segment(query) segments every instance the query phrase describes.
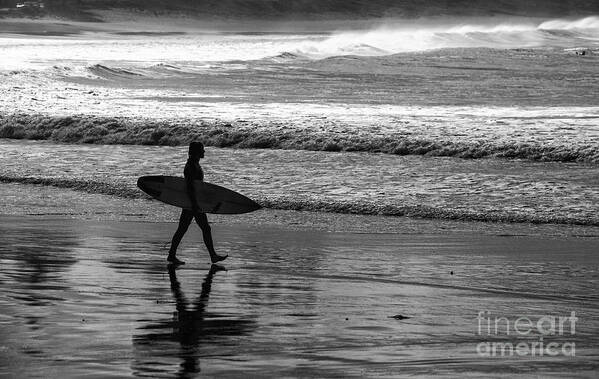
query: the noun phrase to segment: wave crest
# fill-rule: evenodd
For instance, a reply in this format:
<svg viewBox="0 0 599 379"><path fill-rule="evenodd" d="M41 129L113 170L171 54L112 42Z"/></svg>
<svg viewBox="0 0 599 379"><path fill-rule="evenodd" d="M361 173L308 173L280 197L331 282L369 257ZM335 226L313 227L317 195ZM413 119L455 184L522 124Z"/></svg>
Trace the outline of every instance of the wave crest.
<svg viewBox="0 0 599 379"><path fill-rule="evenodd" d="M131 69L126 69L113 67L109 67L104 65L96 64L88 68L90 72L100 77L105 77L103 78L111 79L117 77L136 77L145 76L141 73L135 71Z"/></svg>
<svg viewBox="0 0 599 379"><path fill-rule="evenodd" d="M592 16L577 20L552 20L541 23L538 27L538 29L545 30L562 30L585 29L590 29L599 30L599 16Z"/></svg>
<svg viewBox="0 0 599 379"><path fill-rule="evenodd" d="M345 134L332 131L323 131L316 135L312 131L271 127L253 128L236 126L226 123L212 123L191 124L187 122L134 120L122 118L109 118L89 116L75 116L63 117L40 115L0 115L0 138L44 140L72 143L158 145L184 145L194 140L202 140L206 145L220 147L282 149L297 150L328 151L334 152L347 151L410 155L443 156L470 159L493 157L539 161L578 162L599 163L599 145L591 143L573 146L568 144L548 145L533 142L497 141L490 140L484 141L475 140L471 141L429 139L421 137L412 137L401 133L384 135L360 134Z"/></svg>
<svg viewBox="0 0 599 379"><path fill-rule="evenodd" d="M599 17L593 16L577 20L551 20L539 23L517 21L498 23L491 20L486 23L482 20L457 24L438 25L432 20L420 20L416 22L403 21L379 26L371 30L363 31L339 32L324 41L303 45L295 53L313 58L324 58L332 56L348 55L374 56L448 48L527 48L547 46L569 47L599 39Z"/></svg>

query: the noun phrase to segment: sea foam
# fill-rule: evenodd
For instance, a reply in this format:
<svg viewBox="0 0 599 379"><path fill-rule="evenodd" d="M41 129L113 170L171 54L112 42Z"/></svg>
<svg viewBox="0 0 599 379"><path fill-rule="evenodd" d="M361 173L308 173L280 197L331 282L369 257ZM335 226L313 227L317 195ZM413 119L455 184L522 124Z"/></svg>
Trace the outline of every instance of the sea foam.
<svg viewBox="0 0 599 379"><path fill-rule="evenodd" d="M599 219L581 216L562 214L551 215L532 213L522 213L500 209L492 211L445 207L437 207L424 204L403 204L381 203L364 199L359 200L323 199L315 197L279 196L267 196L259 194L248 194L263 207L273 209L349 214L392 216L402 216L416 218L450 220L516 223L551 224L561 224L595 226L599 226ZM50 186L131 199L150 199L148 195L144 194L130 183L122 182L111 183L94 180L85 180L62 178L0 175L0 182Z"/></svg>
<svg viewBox="0 0 599 379"><path fill-rule="evenodd" d="M302 56L320 59L333 56L350 55L367 56L388 55L400 53L449 48L497 48L504 49L555 46L567 47L599 40L599 17L593 16L576 20L566 20L558 19L541 22L521 19L498 21L491 19L479 19L455 21L441 19L436 22L429 20L409 21L403 20L391 21L370 30L358 31L348 31L335 33L329 38L323 41L308 43L292 52Z"/></svg>
<svg viewBox="0 0 599 379"><path fill-rule="evenodd" d="M254 127L242 124L219 122L202 122L192 123L174 120L157 121L122 118L83 116L71 116L65 117L41 115L14 114L0 116L0 138L47 140L71 143L157 145L169 146L184 145L194 140L202 140L207 146L245 148L285 149L339 152L343 151L411 155L442 156L473 159L494 157L512 159L524 159L536 161L578 162L599 163L599 145L590 141L582 144L560 144L512 140L470 140L451 138L436 138L407 134L403 132L389 132L383 135L365 130L359 133L345 133L335 130L290 129L285 125L271 124Z"/></svg>

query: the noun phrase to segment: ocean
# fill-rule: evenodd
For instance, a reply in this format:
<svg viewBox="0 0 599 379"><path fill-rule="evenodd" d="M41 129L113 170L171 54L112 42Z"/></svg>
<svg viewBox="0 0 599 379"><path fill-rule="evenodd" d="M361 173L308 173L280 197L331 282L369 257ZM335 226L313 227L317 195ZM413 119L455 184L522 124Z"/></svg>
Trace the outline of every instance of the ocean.
<svg viewBox="0 0 599 379"><path fill-rule="evenodd" d="M493 24L491 18L457 24L398 22L360 31L343 31L313 34L292 32L127 34L91 33L53 37L3 36L0 46L1 62L0 136L14 140L4 140L2 181L34 181L93 190L108 182L117 195L142 196L134 186L135 178L144 174L178 174L186 155L184 145L196 138L215 148L216 163L206 162L209 180L243 189L272 208L487 221L598 225L599 99L599 17L574 20L518 21ZM120 144L118 156L112 156L113 148L97 148L98 169L109 161L114 169L111 176L81 165L64 165L67 156L92 150L88 145ZM25 164L21 155L12 152L24 149L14 138L69 143L60 149L46 143L22 142L44 161ZM146 151L134 145L183 146L179 149ZM131 167L139 159L153 164Z"/></svg>
<svg viewBox="0 0 599 379"><path fill-rule="evenodd" d="M332 30L213 31L184 28L160 31L160 25L132 30L67 27L54 23L50 34L0 34L0 358L0 376L53 377L193 377L200 376L322 377L475 376L593 376L597 372L599 191L599 16L580 18L442 18L384 21L365 28L337 27ZM205 180L241 192L264 206L264 210L238 216L210 215L217 251L229 254L225 271L210 266L197 230L188 233L178 255L188 262L180 270L166 269L166 254L179 211L149 198L135 186L142 175L182 175L190 140L206 143ZM497 342L524 343L531 350L545 341L561 348L558 355L490 356L481 351ZM481 323L499 319L510 327L523 317L542 325L526 336L481 330ZM546 331L542 320L567 320L567 332Z"/></svg>

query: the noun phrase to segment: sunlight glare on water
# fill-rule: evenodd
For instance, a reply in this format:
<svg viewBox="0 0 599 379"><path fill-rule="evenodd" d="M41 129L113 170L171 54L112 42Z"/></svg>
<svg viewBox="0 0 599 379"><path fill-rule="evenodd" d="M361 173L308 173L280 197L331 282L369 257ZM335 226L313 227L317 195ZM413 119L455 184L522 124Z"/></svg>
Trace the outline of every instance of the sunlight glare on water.
<svg viewBox="0 0 599 379"><path fill-rule="evenodd" d="M40 70L56 65L65 65L69 67L76 67L80 64L90 64L118 61L140 66L168 62L187 63L196 62L231 61L236 60L243 61L260 59L293 50L302 42L325 38L321 35L271 35L263 36L241 35L198 34L194 35L159 37L148 38L116 37L108 35L100 35L90 38L85 35L73 38L50 38L44 39L28 37L12 38L0 37L0 56L4 57L0 62L0 70L35 69Z"/></svg>

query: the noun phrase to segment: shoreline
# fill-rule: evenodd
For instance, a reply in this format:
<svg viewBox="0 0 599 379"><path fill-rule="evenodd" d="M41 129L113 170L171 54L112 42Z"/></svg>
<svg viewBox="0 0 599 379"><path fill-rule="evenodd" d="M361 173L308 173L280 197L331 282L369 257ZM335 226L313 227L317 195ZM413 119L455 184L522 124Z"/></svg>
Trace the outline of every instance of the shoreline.
<svg viewBox="0 0 599 379"><path fill-rule="evenodd" d="M567 225L574 225L571 230L591 230L596 223L593 174L595 167L591 165L494 160L461 160L453 158L409 156L399 157L382 154L338 153L261 149L226 149L210 148L204 167L209 170L207 182L222 185L246 195L265 207L278 210L325 212L327 218L343 217L349 220L368 215L373 218L384 216L387 223L403 227L403 215L409 220L441 220L461 222L476 221L506 221L488 229L517 229L518 225L531 230L568 230ZM94 215L113 212L117 218L124 213L148 215L147 209L169 209L149 200L135 185L139 176L153 174L180 176L186 152L186 147L165 147L126 145L60 144L48 142L1 140L5 162L0 178L7 199L14 199L14 204L7 202L6 207L13 215L30 213L27 201L43 209L32 209L33 213L63 213L66 208L73 214ZM544 196L527 190L531 186L543 190ZM354 176L347 177L349 165L353 165ZM562 187L559 197L553 195L557 185ZM374 222L383 230L390 230L381 222ZM588 194L584 203L579 199L582 194ZM469 186L466 194L463 185Z"/></svg>
<svg viewBox="0 0 599 379"><path fill-rule="evenodd" d="M420 234L424 233L445 234L478 234L502 237L588 238L593 239L599 238L599 226L589 225L515 222L482 221L474 220L457 220L408 216L371 215L365 214L339 213L308 210L290 210L265 208L252 213L237 215L208 215L210 222L221 225L252 225L288 228L294 230L313 230L319 232L336 232L345 231L357 234ZM90 221L114 221L159 223L168 221L176 225L179 215L180 209L147 197L130 198L45 185L1 182L0 195L8 201L0 210L0 217L30 217L48 220L54 218L78 219Z"/></svg>

